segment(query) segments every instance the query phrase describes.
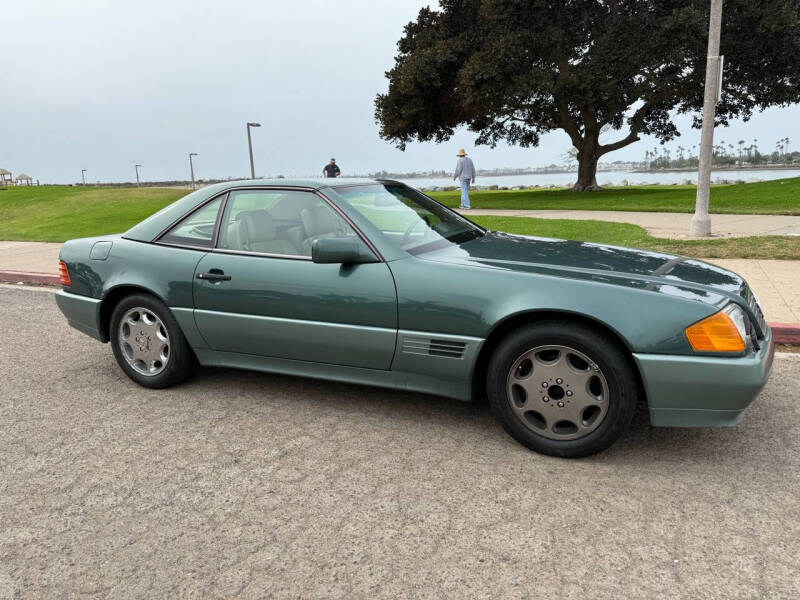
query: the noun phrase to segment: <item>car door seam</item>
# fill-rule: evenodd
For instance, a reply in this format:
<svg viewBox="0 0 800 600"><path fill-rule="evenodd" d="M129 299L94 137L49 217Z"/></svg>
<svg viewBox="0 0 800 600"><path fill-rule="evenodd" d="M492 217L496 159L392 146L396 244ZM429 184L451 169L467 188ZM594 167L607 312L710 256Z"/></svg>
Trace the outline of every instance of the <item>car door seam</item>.
<svg viewBox="0 0 800 600"><path fill-rule="evenodd" d="M192 318L197 332L200 337L205 343L210 350L212 347L207 340L197 322L196 316L197 310L197 302L195 296L195 287L198 285L202 285L202 280L196 279L196 276L200 262L207 256L211 254L211 252L207 252L200 256L200 257L195 265L192 277Z"/></svg>
<svg viewBox="0 0 800 600"><path fill-rule="evenodd" d="M393 284L395 295L395 341L391 359L389 365L389 370L392 370L396 358L399 341L399 294L395 277L393 272L388 262L384 262L390 274Z"/></svg>

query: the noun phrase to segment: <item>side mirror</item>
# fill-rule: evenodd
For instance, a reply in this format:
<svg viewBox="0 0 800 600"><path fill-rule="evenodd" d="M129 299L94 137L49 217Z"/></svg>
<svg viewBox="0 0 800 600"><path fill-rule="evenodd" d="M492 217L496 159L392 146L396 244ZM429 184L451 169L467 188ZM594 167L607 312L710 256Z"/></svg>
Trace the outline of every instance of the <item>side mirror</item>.
<svg viewBox="0 0 800 600"><path fill-rule="evenodd" d="M377 258L373 254L360 239L353 237L347 237L343 238L319 238L313 241L311 250L312 254L312 262L321 264L348 264L369 263L378 262Z"/></svg>

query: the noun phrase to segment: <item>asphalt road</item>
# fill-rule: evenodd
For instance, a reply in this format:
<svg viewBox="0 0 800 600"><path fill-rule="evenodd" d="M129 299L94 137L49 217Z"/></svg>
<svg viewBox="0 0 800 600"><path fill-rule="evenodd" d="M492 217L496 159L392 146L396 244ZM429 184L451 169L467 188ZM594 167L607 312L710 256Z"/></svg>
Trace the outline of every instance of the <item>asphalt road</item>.
<svg viewBox="0 0 800 600"><path fill-rule="evenodd" d="M599 456L572 462L529 453L507 436L484 406L368 388L230 370L206 370L179 388L157 392L135 386L116 367L109 348L66 327L50 292L1 287L0 302L0 598L121 597L422 598L800 598L800 358L780 354L769 384L740 427L726 430L651 429L641 417L626 438Z"/></svg>

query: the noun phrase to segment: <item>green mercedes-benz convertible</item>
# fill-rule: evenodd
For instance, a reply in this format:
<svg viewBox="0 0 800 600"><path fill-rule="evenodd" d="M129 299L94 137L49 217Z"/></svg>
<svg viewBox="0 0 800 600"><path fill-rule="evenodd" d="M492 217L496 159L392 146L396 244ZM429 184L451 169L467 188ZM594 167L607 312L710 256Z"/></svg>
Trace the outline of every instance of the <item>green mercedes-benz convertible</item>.
<svg viewBox="0 0 800 600"><path fill-rule="evenodd" d="M534 451L565 457L587 456L611 445L630 424L637 406L646 407L653 426L727 426L736 424L767 381L773 357L772 339L755 295L739 275L700 261L646 251L573 241L518 236L485 230L419 192L395 181L345 180L308 181L247 181L218 184L190 194L120 235L73 240L63 245L60 266L63 288L55 298L71 326L111 346L120 368L139 385L160 389L183 381L198 365L235 367L388 387L469 400L487 396L492 410L509 434Z"/></svg>

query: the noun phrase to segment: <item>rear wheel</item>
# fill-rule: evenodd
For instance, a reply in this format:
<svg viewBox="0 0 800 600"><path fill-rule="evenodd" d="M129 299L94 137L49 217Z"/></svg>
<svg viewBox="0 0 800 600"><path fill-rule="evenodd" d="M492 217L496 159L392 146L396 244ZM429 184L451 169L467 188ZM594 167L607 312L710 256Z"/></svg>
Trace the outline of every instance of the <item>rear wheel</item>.
<svg viewBox="0 0 800 600"><path fill-rule="evenodd" d="M500 343L490 361L487 382L491 409L508 433L528 448L546 454L563 457L582 457L601 451L611 445L625 430L632 420L636 404L637 389L635 375L626 355L610 337L587 326L566 321L543 321L526 326L513 333Z"/></svg>
<svg viewBox="0 0 800 600"><path fill-rule="evenodd" d="M135 382L145 387L154 388L163 388L171 386L184 380L192 373L195 362L194 356L183 335L176 320L164 303L152 296L144 294L135 294L125 298L117 304L111 316L110 337L113 353L120 367Z"/></svg>

